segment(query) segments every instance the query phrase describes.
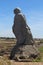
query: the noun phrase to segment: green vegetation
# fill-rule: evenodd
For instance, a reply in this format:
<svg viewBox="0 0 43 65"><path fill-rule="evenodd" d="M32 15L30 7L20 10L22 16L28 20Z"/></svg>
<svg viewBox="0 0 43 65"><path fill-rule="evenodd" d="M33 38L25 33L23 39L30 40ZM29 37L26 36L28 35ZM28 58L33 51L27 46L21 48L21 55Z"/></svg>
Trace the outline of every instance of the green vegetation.
<svg viewBox="0 0 43 65"><path fill-rule="evenodd" d="M40 53L43 53L43 46L39 48Z"/></svg>
<svg viewBox="0 0 43 65"><path fill-rule="evenodd" d="M40 48L39 46L40 56L34 60L32 61L35 62L43 62L43 46L41 46Z"/></svg>

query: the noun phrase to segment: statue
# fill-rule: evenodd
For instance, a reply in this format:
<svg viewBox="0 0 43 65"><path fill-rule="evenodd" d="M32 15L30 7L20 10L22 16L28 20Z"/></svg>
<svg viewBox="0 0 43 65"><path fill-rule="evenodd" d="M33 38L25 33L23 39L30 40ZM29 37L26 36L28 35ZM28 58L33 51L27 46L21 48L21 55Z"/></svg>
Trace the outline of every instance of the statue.
<svg viewBox="0 0 43 65"><path fill-rule="evenodd" d="M10 59L14 59L18 61L30 61L30 58L35 58L37 57L39 53L34 44L36 42L34 42L32 34L29 26L27 25L25 15L22 14L20 9L19 8L15 8L14 11L15 16L14 19L14 23L12 29L13 32L16 37L17 41L15 46L14 47L11 52ZM32 60L33 59L31 59L31 60Z"/></svg>

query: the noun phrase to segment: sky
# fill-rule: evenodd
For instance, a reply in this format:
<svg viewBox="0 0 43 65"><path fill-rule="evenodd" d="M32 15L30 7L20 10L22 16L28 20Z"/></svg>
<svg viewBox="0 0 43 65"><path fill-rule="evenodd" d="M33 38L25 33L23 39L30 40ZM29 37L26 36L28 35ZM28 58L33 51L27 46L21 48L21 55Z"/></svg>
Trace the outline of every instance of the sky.
<svg viewBox="0 0 43 65"><path fill-rule="evenodd" d="M21 8L21 12L25 15L26 19L26 21L31 30L33 37L34 38L43 38L43 0L0 0L0 37L15 37L12 31L12 27L14 19L14 15L13 10L17 7Z"/></svg>

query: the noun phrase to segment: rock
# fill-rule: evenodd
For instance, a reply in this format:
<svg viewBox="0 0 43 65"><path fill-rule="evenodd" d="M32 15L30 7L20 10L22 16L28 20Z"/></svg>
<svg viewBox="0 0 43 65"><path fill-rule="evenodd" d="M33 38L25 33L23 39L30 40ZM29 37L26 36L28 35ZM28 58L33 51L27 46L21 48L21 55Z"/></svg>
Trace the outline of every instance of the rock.
<svg viewBox="0 0 43 65"><path fill-rule="evenodd" d="M16 47L16 44L12 51L10 59L11 58L12 59L13 57L13 60L18 61L23 61L21 62L25 61L23 62L27 61L26 62L30 61L34 61L32 60L37 58L38 56L39 58L39 52L37 48L36 49L35 45L18 45L20 46L17 45ZM12 55L12 53L13 53L13 54Z"/></svg>
<svg viewBox="0 0 43 65"><path fill-rule="evenodd" d="M39 53L36 47L34 47L35 45L34 46L30 45L22 45L24 46L19 46L15 51L15 53L13 59L15 59L17 62L17 60L20 61L31 61L36 58L38 57Z"/></svg>
<svg viewBox="0 0 43 65"><path fill-rule="evenodd" d="M24 15L20 13L22 12L17 8L14 10L15 15L14 22L12 29L13 29L13 33L15 34L17 41L17 42L13 49L12 50L9 58L12 59L16 60L17 61L31 61L37 57L38 57L39 53L39 52L34 44L36 43L34 42L32 34L30 28L26 23L26 20Z"/></svg>

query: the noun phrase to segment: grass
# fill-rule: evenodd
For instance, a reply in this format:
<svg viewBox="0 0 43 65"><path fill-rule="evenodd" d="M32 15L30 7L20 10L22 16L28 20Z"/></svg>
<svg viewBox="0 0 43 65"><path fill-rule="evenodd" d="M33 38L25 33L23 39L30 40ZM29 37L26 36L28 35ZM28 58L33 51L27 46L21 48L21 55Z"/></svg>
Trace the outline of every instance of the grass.
<svg viewBox="0 0 43 65"><path fill-rule="evenodd" d="M7 50L11 47L15 45L14 44L16 41L12 39L10 40L11 39L2 40L4 39L0 40L0 46L3 46L1 47L3 48L0 47L0 49ZM7 56L1 56L0 59L0 65L11 65L11 61L9 60L8 60ZM41 47L39 47L40 55L41 56L32 61L35 62L43 62L43 46Z"/></svg>
<svg viewBox="0 0 43 65"><path fill-rule="evenodd" d="M39 61L43 62L43 46L41 46L40 48L39 46L40 56L41 60Z"/></svg>
<svg viewBox="0 0 43 65"><path fill-rule="evenodd" d="M0 56L0 65L11 65L10 59L9 61L6 57L5 57Z"/></svg>
<svg viewBox="0 0 43 65"><path fill-rule="evenodd" d="M42 54L43 53L43 46L39 48L39 50Z"/></svg>
<svg viewBox="0 0 43 65"><path fill-rule="evenodd" d="M39 48L40 54L40 56L32 61L35 62L43 62L43 47L41 47ZM3 62L9 65L10 65L10 59L9 61L7 56L2 56L4 57L0 57L1 62L0 63L2 63L3 65ZM0 65L1 65L2 64L0 64Z"/></svg>

